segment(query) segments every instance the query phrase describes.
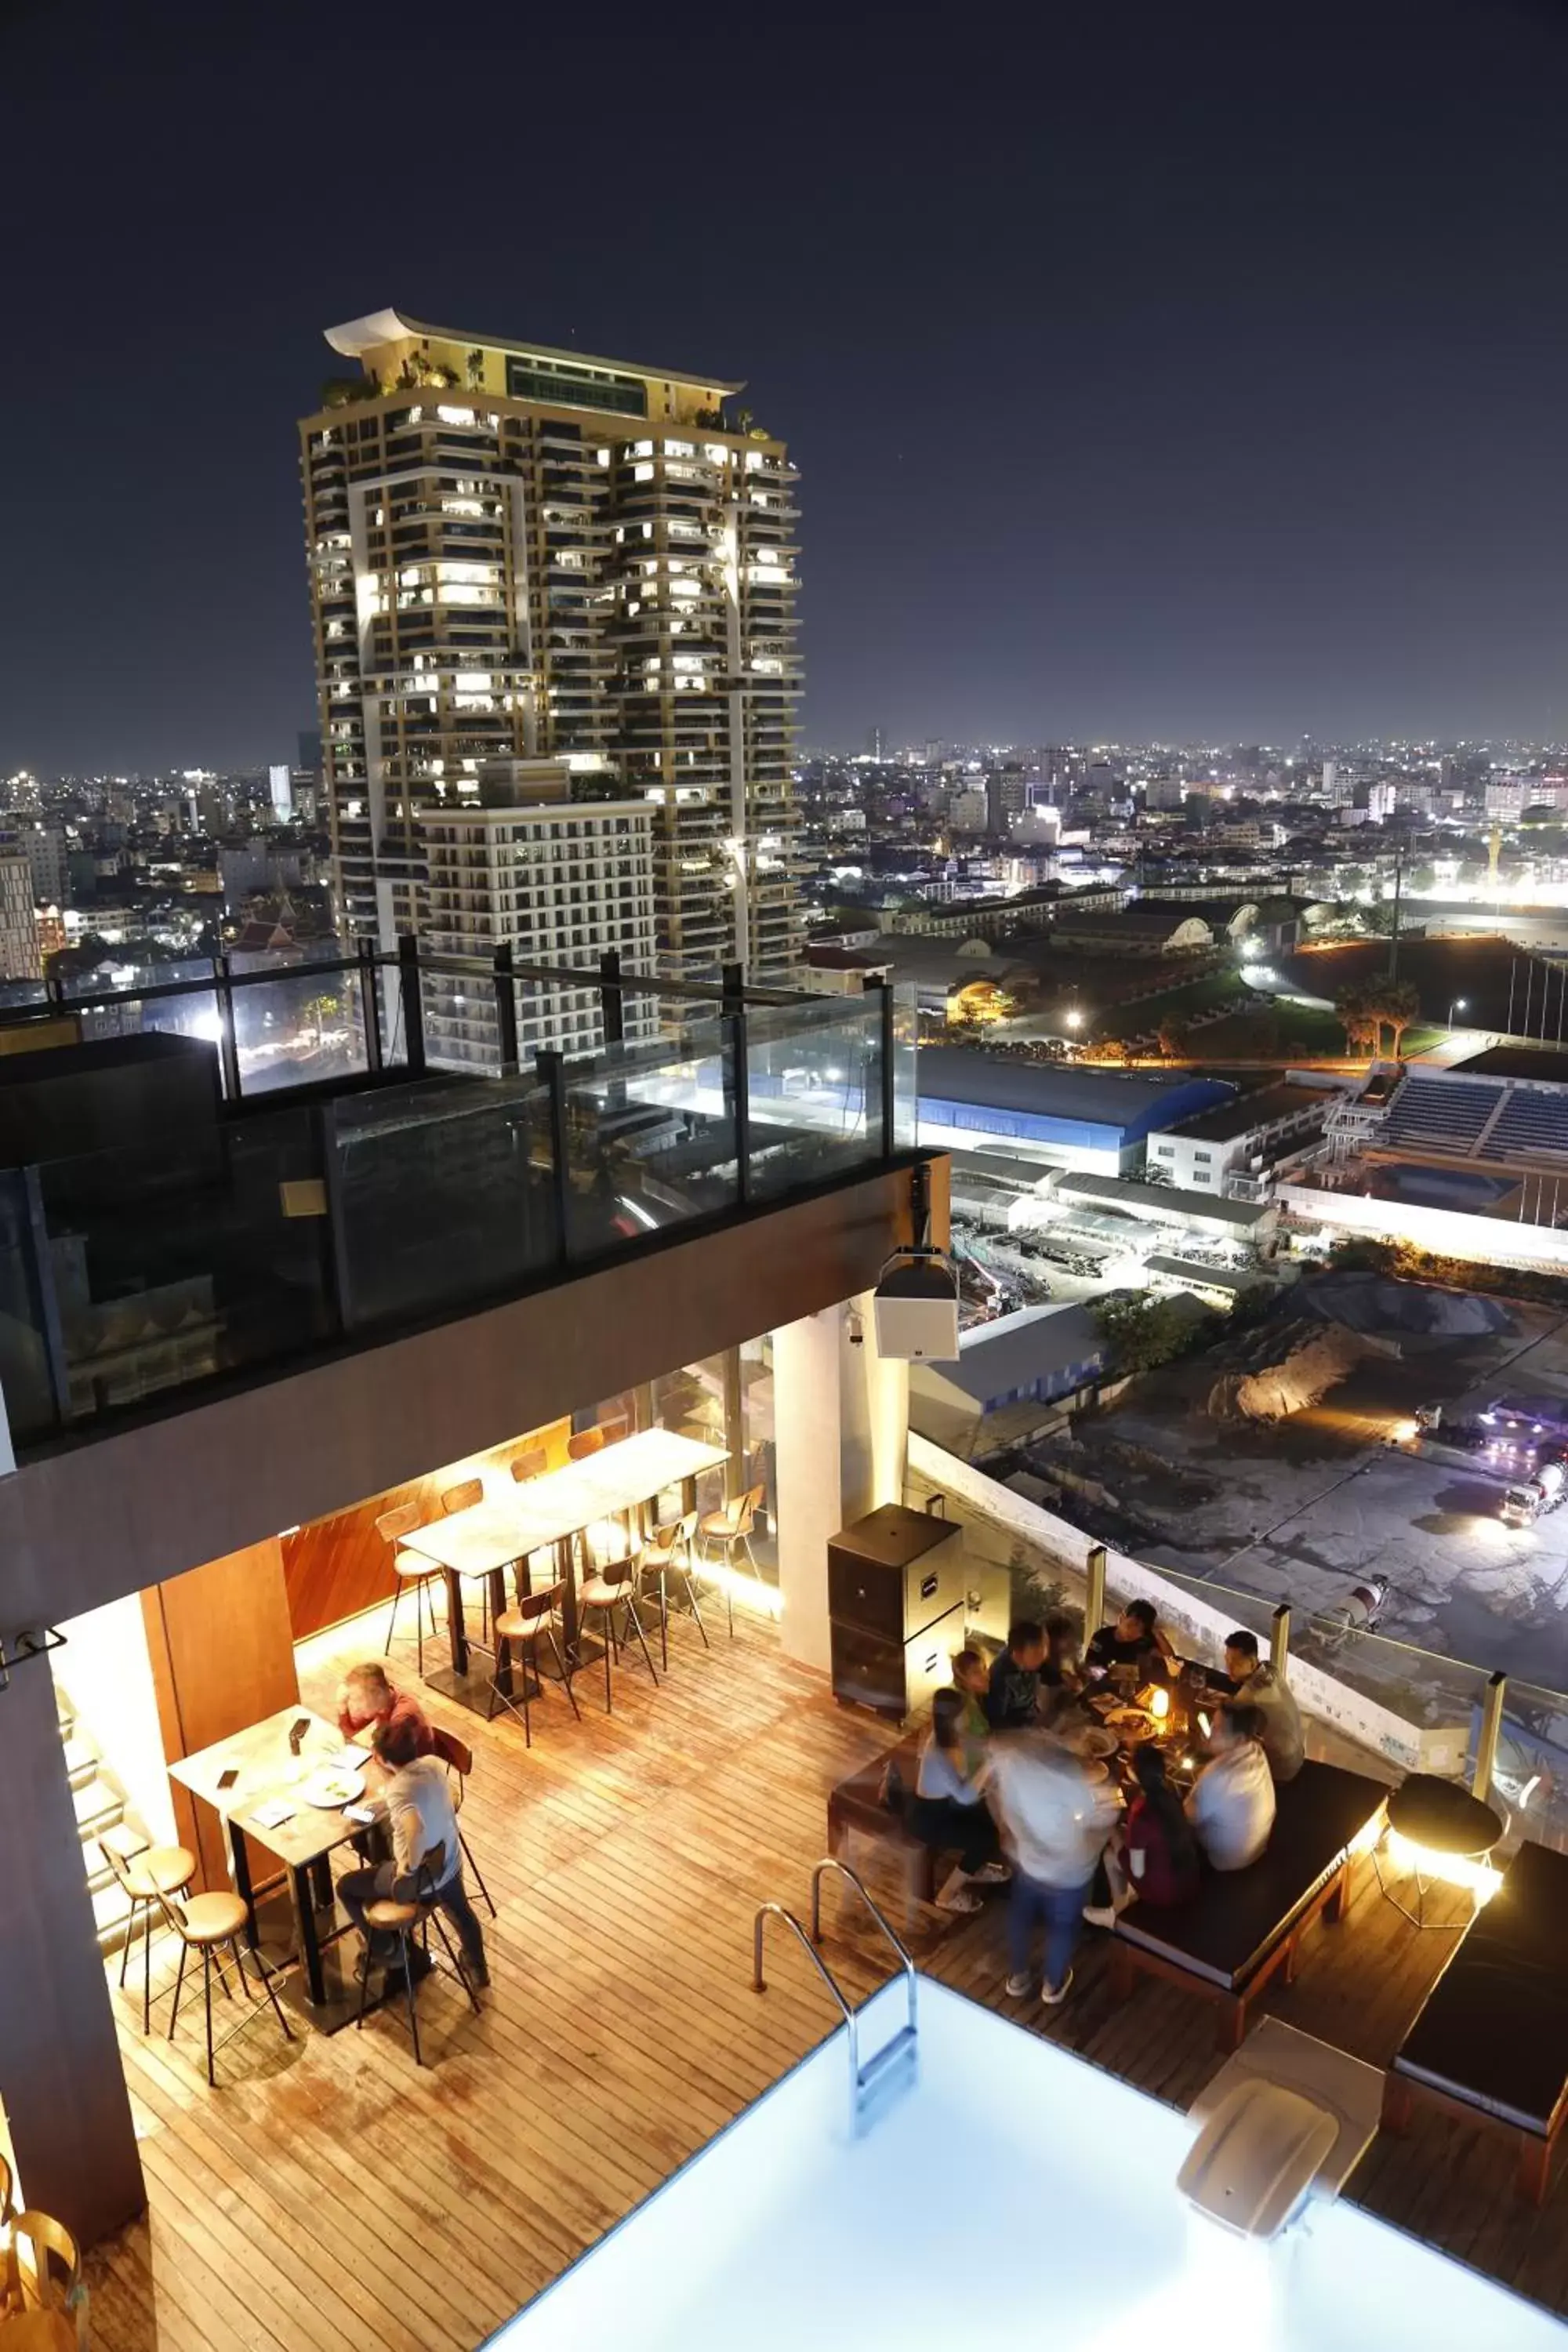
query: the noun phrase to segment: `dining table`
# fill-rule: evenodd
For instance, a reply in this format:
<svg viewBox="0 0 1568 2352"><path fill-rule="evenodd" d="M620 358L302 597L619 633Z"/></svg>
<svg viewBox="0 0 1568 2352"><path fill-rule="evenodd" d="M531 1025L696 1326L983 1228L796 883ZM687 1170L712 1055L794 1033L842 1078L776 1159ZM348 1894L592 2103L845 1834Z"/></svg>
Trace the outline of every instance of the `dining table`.
<svg viewBox="0 0 1568 2352"><path fill-rule="evenodd" d="M374 1814L381 1810L367 1751L347 1745L337 1727L298 1702L167 1766L171 1778L216 1811L227 1827L235 1888L247 1906L247 1940L259 1950L257 1897L247 1840L252 1841L281 1864L291 1900L294 1934L308 2003L320 2012L350 2000L349 1988L329 1981L326 1950L345 1929L337 1921L330 1856L338 1849L365 1836L369 1823L349 1817L342 1801L313 1801L311 1788L326 1797L323 1775L338 1777L346 1789L357 1775L363 1784L357 1801Z"/></svg>
<svg viewBox="0 0 1568 2352"><path fill-rule="evenodd" d="M637 1515L668 1489L679 1488L683 1512L696 1509L697 1480L730 1461L729 1449L672 1430L652 1429L636 1433L590 1455L520 1483L509 1496L485 1498L401 1537L399 1548L420 1554L446 1571L452 1665L426 1675L432 1685L479 1712L489 1712L490 1684L472 1675L471 1653L477 1646L466 1625L464 1582L482 1580L489 1585L491 1624L506 1609L506 1578L511 1570L520 1597L531 1590L531 1557L548 1552L555 1556L555 1577L563 1585L563 1653L572 1671L599 1654L582 1635L574 1556L579 1537L598 1522ZM510 1696L514 1671L510 1655L495 1660L495 1686Z"/></svg>

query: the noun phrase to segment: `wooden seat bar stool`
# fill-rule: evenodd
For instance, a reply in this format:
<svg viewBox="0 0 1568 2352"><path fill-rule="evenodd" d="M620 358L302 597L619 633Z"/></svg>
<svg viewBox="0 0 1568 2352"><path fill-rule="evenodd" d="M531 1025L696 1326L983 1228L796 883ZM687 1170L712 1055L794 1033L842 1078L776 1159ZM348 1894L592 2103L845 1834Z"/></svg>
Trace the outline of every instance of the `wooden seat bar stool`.
<svg viewBox="0 0 1568 2352"><path fill-rule="evenodd" d="M493 1720L498 1705L518 1713L517 1698L502 1687L500 1678L509 1663L510 1651L514 1645L520 1654L521 1712L527 1747L531 1745L529 1698L531 1670L540 1640L548 1640L559 1676L576 1718L582 1719L572 1685L572 1670L556 1638L567 1587L563 1579L546 1588L521 1596L515 1608L506 1611L496 1622L497 1648L486 1721Z"/></svg>
<svg viewBox="0 0 1568 2352"><path fill-rule="evenodd" d="M364 1908L365 1927L374 1933L396 1936L404 1979L413 2051L417 2066L424 2064L419 2036L416 1981L412 1958L416 1948L428 1960L428 1927L433 1919L450 1966L476 2016L480 2013L478 1998L462 1959L454 1950L436 1905L437 1892L446 1871L446 1847L439 1843L422 1856L411 1876L412 1894L403 1898L395 1894L371 1901ZM362 1965L361 2000L355 2020L356 2031L363 2024L374 1963L368 1943Z"/></svg>
<svg viewBox="0 0 1568 2352"><path fill-rule="evenodd" d="M710 1647L697 1599L694 1569L694 1549L699 1516L694 1509L678 1519L657 1525L638 1553L638 1564L641 1576L657 1575L662 1665L668 1669L668 1630L671 1585L685 1584L685 1605L696 1624L705 1648Z"/></svg>
<svg viewBox="0 0 1568 2352"><path fill-rule="evenodd" d="M429 1588L442 1572L437 1564L416 1552L398 1549L399 1539L421 1525L423 1515L420 1505L413 1500L382 1513L375 1521L376 1532L393 1547L392 1567L396 1580L383 1656L390 1654L397 1619L398 1606L405 1589L411 1584L415 1590L419 1673L423 1675L423 1641L425 1614L428 1613L432 1636L436 1632L435 1609Z"/></svg>
<svg viewBox="0 0 1568 2352"><path fill-rule="evenodd" d="M454 1803L454 1813L461 1852L472 1874L479 1892L494 1918L500 1916L461 1825L461 1813L467 1792L467 1782L474 1765L473 1751L457 1735L443 1727L437 1727L434 1734L435 1752L447 1768L449 1775L454 1771L459 1776Z"/></svg>
<svg viewBox="0 0 1568 2352"><path fill-rule="evenodd" d="M763 1580L751 1541L757 1511L763 1501L764 1488L757 1484L727 1504L721 1510L703 1514L698 1527L702 1559L710 1560L716 1552L721 1556L727 1569L733 1573L735 1550L743 1549L753 1577L761 1587ZM733 1634L732 1591L727 1579L726 1592L730 1633Z"/></svg>
<svg viewBox="0 0 1568 2352"><path fill-rule="evenodd" d="M212 2012L212 1984L215 1972L225 1997L233 2001L220 1952L227 1945L249 2005L256 2000L246 1970L242 1940L250 1920L247 1905L240 1895L225 1891L197 1895L180 1906L163 1894L157 1898L167 1920L183 1941L167 2037L173 2042L187 1960L192 1950L199 1950L202 1959L207 2074L209 2085L216 2088L215 2054ZM259 1953L253 1954L265 1990L286 2041L294 2039L277 1997L270 1970ZM221 2048L258 2013L253 2005L216 2047Z"/></svg>
<svg viewBox="0 0 1568 2352"><path fill-rule="evenodd" d="M184 1895L196 1874L195 1856L182 1846L153 1847L123 1822L105 1831L97 1840L100 1853L131 1904L119 1977L121 1989L125 1987L128 1963L136 1939L140 1912L143 1951L143 2033L150 2032L151 1992L151 1947L153 1916L161 1895Z"/></svg>
<svg viewBox="0 0 1568 2352"><path fill-rule="evenodd" d="M79 2252L74 2236L58 2221L39 2210L26 2210L12 2217L4 2270L0 2274L0 2338L16 2352L88 2352L88 2290L82 2281ZM25 2244L30 2258L31 2281L22 2267L21 2250Z"/></svg>
<svg viewBox="0 0 1568 2352"><path fill-rule="evenodd" d="M597 1612L603 1616L606 1714L613 1711L611 1663L612 1650L618 1659L623 1642L616 1633L616 1611L624 1609L626 1615L625 1641L627 1645L634 1632L653 1683L657 1686L658 1679L646 1639L636 1600L641 1571L638 1556L629 1551L625 1557L604 1562L580 1584L577 1596L580 1613Z"/></svg>

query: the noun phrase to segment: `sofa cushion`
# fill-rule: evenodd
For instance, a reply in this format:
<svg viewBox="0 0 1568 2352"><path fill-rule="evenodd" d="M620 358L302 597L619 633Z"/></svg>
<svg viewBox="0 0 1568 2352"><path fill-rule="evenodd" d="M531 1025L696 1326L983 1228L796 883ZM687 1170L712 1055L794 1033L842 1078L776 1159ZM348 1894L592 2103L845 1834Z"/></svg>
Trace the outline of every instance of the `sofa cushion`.
<svg viewBox="0 0 1568 2352"><path fill-rule="evenodd" d="M1527 2131L1546 2136L1568 2087L1568 1856L1527 1842L1507 1868L1500 1889L1478 1916L1453 1953L1394 2060L1393 2069Z"/></svg>
<svg viewBox="0 0 1568 2352"><path fill-rule="evenodd" d="M1277 1819L1265 1854L1245 1870L1225 1873L1205 1868L1195 1897L1177 1909L1152 1908L1134 1901L1118 1918L1115 1934L1227 1990L1239 1991L1321 1891L1356 1839L1379 1815L1389 1793L1384 1783L1326 1763L1307 1762L1294 1779L1277 1789Z"/></svg>

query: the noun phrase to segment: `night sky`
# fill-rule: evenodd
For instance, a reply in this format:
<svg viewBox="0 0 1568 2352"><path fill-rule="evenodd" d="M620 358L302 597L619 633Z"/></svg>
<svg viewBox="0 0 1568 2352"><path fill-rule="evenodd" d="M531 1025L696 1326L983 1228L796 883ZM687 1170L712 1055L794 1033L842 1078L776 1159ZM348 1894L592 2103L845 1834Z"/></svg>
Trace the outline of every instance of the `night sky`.
<svg viewBox="0 0 1568 2352"><path fill-rule="evenodd" d="M389 303L433 322L748 379L757 419L788 438L803 471L807 741L858 747L879 721L898 739L1342 740L1378 731L1568 736L1568 3L1091 0L1069 10L537 6L101 7L0 0L0 181L6 225L5 556L0 577L0 770L244 763L289 756L313 710L294 426L334 364L321 329Z"/></svg>

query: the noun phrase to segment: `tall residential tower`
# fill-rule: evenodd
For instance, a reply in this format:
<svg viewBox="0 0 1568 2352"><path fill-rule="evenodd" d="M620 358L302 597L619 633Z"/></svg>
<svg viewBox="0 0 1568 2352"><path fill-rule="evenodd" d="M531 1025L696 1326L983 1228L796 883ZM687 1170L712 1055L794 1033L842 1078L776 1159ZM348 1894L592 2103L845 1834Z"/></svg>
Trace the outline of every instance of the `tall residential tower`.
<svg viewBox="0 0 1568 2352"><path fill-rule="evenodd" d="M666 976L709 977L732 960L756 982L784 980L798 962L800 940L790 762L799 674L795 645L795 474L783 444L723 414L741 386L422 326L390 310L329 331L327 341L363 373L327 386L325 407L300 425L324 763L340 917L346 932L391 941L397 929L445 929L431 921L428 830L438 812L495 804L539 761L563 762L577 797L643 803L648 810L658 967ZM543 953L518 908L492 932L524 958ZM646 926L616 943L646 970Z"/></svg>

